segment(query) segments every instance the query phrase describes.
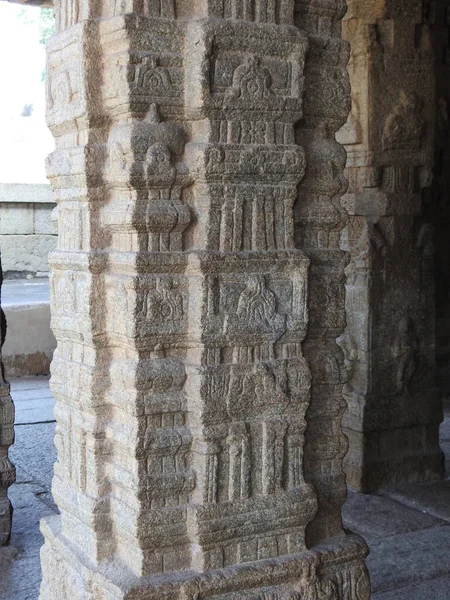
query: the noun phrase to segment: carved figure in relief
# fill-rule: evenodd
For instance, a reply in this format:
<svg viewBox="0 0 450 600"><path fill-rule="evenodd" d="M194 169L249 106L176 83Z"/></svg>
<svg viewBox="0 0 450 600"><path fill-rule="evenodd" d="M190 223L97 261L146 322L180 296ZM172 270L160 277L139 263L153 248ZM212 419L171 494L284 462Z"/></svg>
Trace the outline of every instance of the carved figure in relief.
<svg viewBox="0 0 450 600"><path fill-rule="evenodd" d="M254 365L252 369L244 374L235 372L232 373L230 384L230 391L227 397L227 408L229 415L238 417L244 415L257 414L265 410L269 410L274 406L281 410L289 403L289 399L285 392L282 388L278 379L268 364L260 362Z"/></svg>
<svg viewBox="0 0 450 600"><path fill-rule="evenodd" d="M311 376L310 371L306 362L304 359L297 359L294 361L289 361L286 368L286 386L283 386L288 394L290 395L291 400L301 397L308 393L311 382Z"/></svg>
<svg viewBox="0 0 450 600"><path fill-rule="evenodd" d="M58 109L62 109L71 103L72 97L72 88L69 73L66 71L62 71L55 73L51 79L49 77L48 88L49 89L48 98L49 108L55 107Z"/></svg>
<svg viewBox="0 0 450 600"><path fill-rule="evenodd" d="M227 440L229 449L229 481L228 492L230 501L248 498L250 494L251 458L251 446L249 434L245 423L231 423L230 428L229 435Z"/></svg>
<svg viewBox="0 0 450 600"><path fill-rule="evenodd" d="M287 489L295 489L304 483L303 466L304 431L306 424L300 423L291 423L288 428L287 437L287 466L288 470L287 477Z"/></svg>
<svg viewBox="0 0 450 600"><path fill-rule="evenodd" d="M398 332L392 348L392 354L396 362L396 383L397 391L401 393L410 393L409 386L417 368L418 356L418 343L414 323L410 317L405 317L400 320Z"/></svg>
<svg viewBox="0 0 450 600"><path fill-rule="evenodd" d="M158 279L156 286L156 293L148 293L143 309L144 316L150 318L156 322L162 324L166 322L170 322L174 323L182 320L184 316L183 299L181 293L173 289L173 281L169 278L162 277Z"/></svg>
<svg viewBox="0 0 450 600"><path fill-rule="evenodd" d="M272 290L268 287L264 276L251 275L246 287L240 295L235 315L228 315L226 329L229 331L237 331L249 333L261 333L278 331L284 327L285 319L277 313L277 302L276 297Z"/></svg>
<svg viewBox="0 0 450 600"><path fill-rule="evenodd" d="M242 293L240 297L236 314L239 319L246 320L252 324L269 323L276 317L276 298L273 292L267 287L263 277L252 277L249 282L246 289Z"/></svg>
<svg viewBox="0 0 450 600"><path fill-rule="evenodd" d="M274 96L272 88L272 76L268 68L261 66L259 57L253 56L246 56L244 63L236 68L233 77L233 87L226 93L225 98L226 101L241 99L242 100L266 100Z"/></svg>
<svg viewBox="0 0 450 600"><path fill-rule="evenodd" d="M219 460L222 448L219 442L212 441L207 443L206 460L206 476L204 494L205 502L210 503L216 503L218 500L219 467Z"/></svg>
<svg viewBox="0 0 450 600"><path fill-rule="evenodd" d="M356 365L359 359L359 350L357 345L353 337L349 331L345 331L336 341L343 351L345 359L345 364L347 371L348 379L351 380L356 368Z"/></svg>
<svg viewBox="0 0 450 600"><path fill-rule="evenodd" d="M382 258L385 258L387 243L383 235L376 224L367 223L364 228L359 239L355 245L355 251L357 261L367 262L371 256L371 250Z"/></svg>
<svg viewBox="0 0 450 600"><path fill-rule="evenodd" d="M147 174L149 182L153 185L158 184L162 184L171 185L175 179L176 175L176 170L172 164L172 157L169 149L165 144L159 143L155 143L148 148L147 155Z"/></svg>
<svg viewBox="0 0 450 600"><path fill-rule="evenodd" d="M419 98L414 94L409 94L401 89L398 102L391 111L388 116L385 123L382 136L382 144L383 150L416 149L420 147L424 131L425 123L422 114L422 104Z"/></svg>

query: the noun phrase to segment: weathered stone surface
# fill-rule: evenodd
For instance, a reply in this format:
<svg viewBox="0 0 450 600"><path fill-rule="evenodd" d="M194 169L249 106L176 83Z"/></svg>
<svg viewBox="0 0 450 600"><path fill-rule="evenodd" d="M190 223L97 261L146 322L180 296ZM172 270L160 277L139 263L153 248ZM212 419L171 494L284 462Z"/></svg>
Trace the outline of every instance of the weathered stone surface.
<svg viewBox="0 0 450 600"><path fill-rule="evenodd" d="M422 511L446 521L450 522L450 479L441 481L412 484L403 484L394 486L390 486L380 491L383 495L399 501L406 505Z"/></svg>
<svg viewBox="0 0 450 600"><path fill-rule="evenodd" d="M40 499L46 490L36 482L31 483L19 483L10 488L10 496L14 509L13 529L10 543L11 553L9 560L0 563L0 597L4 600L37 600L39 595L39 588L42 575L39 560L39 553L43 542L43 538L38 529L39 520L55 513L55 508Z"/></svg>
<svg viewBox="0 0 450 600"><path fill-rule="evenodd" d="M370 572L372 592L376 598L378 592L384 592L434 578L447 577L450 573L450 530L448 526L433 528L433 544L430 544L430 530L417 531L396 536L378 539L371 542L371 551L367 560L367 564ZM403 598L410 598L406 594ZM429 595L430 599L435 597Z"/></svg>
<svg viewBox="0 0 450 600"><path fill-rule="evenodd" d="M48 184L40 184L0 183L0 203L12 203L49 204L49 203L53 204L53 200L51 186Z"/></svg>
<svg viewBox="0 0 450 600"><path fill-rule="evenodd" d="M3 250L3 266L5 277L15 276L17 273L34 274L41 272L48 272L48 254L56 245L56 233L52 217L52 212L55 206L52 200L50 185L36 184L0 184L0 245ZM27 236L26 240L23 236Z"/></svg>
<svg viewBox="0 0 450 600"><path fill-rule="evenodd" d="M46 423L39 422L16 426L16 436L15 443L11 451L11 457L17 469L18 482L37 482L49 491L51 488L51 482L53 475L53 466L55 462L56 454L54 446L54 423L50 422ZM43 420L46 417L44 409L39 417ZM22 403L19 400L18 405Z"/></svg>
<svg viewBox="0 0 450 600"><path fill-rule="evenodd" d="M0 220L0 235L28 235L34 233L34 204L28 204L2 203L0 206L1 213Z"/></svg>
<svg viewBox="0 0 450 600"><path fill-rule="evenodd" d="M343 507L343 518L344 526L365 538L382 538L428 528L435 527L444 523L442 520L425 513L419 512L420 505L414 510L390 499L376 495L359 494L350 491L347 500Z"/></svg>
<svg viewBox="0 0 450 600"><path fill-rule="evenodd" d="M9 540L11 532L11 523L12 515L11 504L8 498L8 489L15 480L15 469L9 458L8 451L14 440L14 406L11 398L9 385L4 377L4 370L2 360L2 349L6 335L7 325L4 313L2 308L1 295L3 276L1 257L0 251L0 546L6 544Z"/></svg>
<svg viewBox="0 0 450 600"><path fill-rule="evenodd" d="M55 235L4 235L1 240L3 261L5 266L5 270L22 273L33 273L49 271L48 258L49 253L55 249L57 242Z"/></svg>
<svg viewBox="0 0 450 600"><path fill-rule="evenodd" d="M56 344L55 338L50 328L50 307L49 302L20 304L10 304L4 309L9 323L9 335L4 346L4 363L10 377L29 375L41 375L49 373L49 367ZM32 294L33 287L29 287L29 293Z"/></svg>
<svg viewBox="0 0 450 600"><path fill-rule="evenodd" d="M376 594L373 596L374 600L432 600L448 600L450 592L450 578L445 577L410 586L409 585L396 590L384 593Z"/></svg>
<svg viewBox="0 0 450 600"><path fill-rule="evenodd" d="M52 324L58 343L52 367L52 388L55 398L57 460L52 490L62 515L44 522L42 600L145 598L149 600L261 600L293 598L367 600L370 594L363 541L342 530L341 507L346 495L341 461L348 447L340 425L343 409L342 386L346 378L343 355L335 340L344 329L344 253L339 247L339 234L347 216L339 201L346 185L343 175L346 154L333 137L348 115L350 98L346 66L349 51L340 38L340 22L346 6L340 1L285 0L168 2L102 4L85 1L56 6L57 34L48 43L48 123L56 140L56 150L48 159L48 173L58 205L59 246L52 256Z"/></svg>
<svg viewBox="0 0 450 600"><path fill-rule="evenodd" d="M52 212L54 208L54 204L38 204L34 206L34 233L37 235L56 235L55 226L52 217Z"/></svg>
<svg viewBox="0 0 450 600"><path fill-rule="evenodd" d="M350 1L344 24L344 38L350 41L352 49L349 70L352 87L352 113L337 139L346 146L348 157L346 170L350 188L342 201L349 213L349 220L341 239L342 247L350 252L350 263L346 270L347 280L346 310L348 327L339 342L345 353L350 378L343 391L349 407L342 422L350 444L345 467L350 487L363 491L374 490L387 483L441 478L443 473L443 458L439 446L438 432L442 414L441 399L434 383L435 345L434 312L433 230L427 205L432 178L434 140L435 96L434 61L428 26L422 12L423 0L379 2L362 2Z"/></svg>

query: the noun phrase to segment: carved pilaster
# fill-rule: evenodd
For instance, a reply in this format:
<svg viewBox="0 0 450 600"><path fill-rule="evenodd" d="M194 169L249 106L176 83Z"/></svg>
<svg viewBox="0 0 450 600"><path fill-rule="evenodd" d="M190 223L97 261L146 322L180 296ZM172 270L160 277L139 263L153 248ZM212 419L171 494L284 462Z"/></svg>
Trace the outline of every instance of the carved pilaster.
<svg viewBox="0 0 450 600"><path fill-rule="evenodd" d="M349 180L349 189L343 201L350 214L349 224L342 236L342 246L350 252L351 262L347 269L347 329L340 341L346 356L350 380L343 390L349 407L343 422L350 442L346 465L349 484L358 490L371 491L387 483L435 478L442 474L442 456L438 442L439 425L442 414L438 395L434 385L434 292L432 234L425 206L432 180L435 99L433 58L428 26L423 22L422 1L406 2L399 1L362 6L357 2L351 2L344 26L345 37L353 45L349 69L352 86L353 108L349 119L337 138L347 146L348 158L346 174Z"/></svg>

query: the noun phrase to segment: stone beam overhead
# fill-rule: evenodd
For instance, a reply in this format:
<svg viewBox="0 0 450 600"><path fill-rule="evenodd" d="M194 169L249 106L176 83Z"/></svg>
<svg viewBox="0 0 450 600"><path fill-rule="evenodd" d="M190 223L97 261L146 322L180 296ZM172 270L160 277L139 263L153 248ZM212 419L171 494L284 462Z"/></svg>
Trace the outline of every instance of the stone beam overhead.
<svg viewBox="0 0 450 600"><path fill-rule="evenodd" d="M62 515L44 522L42 600L82 599L211 600L368 600L370 593L362 539L343 532L340 511L346 488L341 462L347 447L340 425L344 405L341 395L345 374L342 353L334 340L344 329L344 252L339 249L339 232L347 217L340 205L345 154L333 137L349 112L349 88L345 68L349 50L339 36L344 4L335 0L222 0L103 3L64 1L56 9L57 34L48 42L48 123L56 139L56 150L48 159L48 173L58 205L59 247L51 256L52 324L58 343L52 368L52 389L57 401L57 460L52 490Z"/></svg>

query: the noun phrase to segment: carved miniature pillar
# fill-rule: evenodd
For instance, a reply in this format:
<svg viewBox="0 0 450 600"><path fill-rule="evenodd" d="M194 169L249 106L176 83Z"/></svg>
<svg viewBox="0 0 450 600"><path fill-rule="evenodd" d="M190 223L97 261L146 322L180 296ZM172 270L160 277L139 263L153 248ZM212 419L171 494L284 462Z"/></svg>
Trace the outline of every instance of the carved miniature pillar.
<svg viewBox="0 0 450 600"><path fill-rule="evenodd" d="M339 37L342 9L299 3L298 27L294 23L294 2L287 0L179 1L153 0L145 4L128 2L115 6L61 4L57 12L61 30L49 43L48 119L57 143L47 166L58 204L59 248L52 256L53 326L58 342L52 369L52 389L56 398L58 460L52 489L62 515L44 522L42 600L78 598L172 600L369 599L364 542L342 531L340 508L346 491L341 462L346 447L339 423L342 412L342 353L333 340L343 330L342 274L346 255L339 249L335 215L342 189L343 149L331 138L348 114L349 93L345 71L347 53ZM307 128L297 125L304 115L305 82L323 85L316 73L328 70L337 80L336 115L326 116L328 101L315 92L324 115L307 117ZM294 204L309 204L305 240L294 232ZM312 298L331 285L328 307ZM309 79L305 59L309 43L314 49ZM319 311L335 321L334 326L319 321ZM307 335L311 367L302 352ZM298 195L310 154L312 166ZM323 20L321 33L315 38L316 19ZM305 413L315 406L311 428ZM310 326L309 303L314 309L314 323Z"/></svg>
<svg viewBox="0 0 450 600"><path fill-rule="evenodd" d="M11 533L12 509L11 504L7 496L8 488L15 482L15 469L8 457L8 449L13 444L14 438L14 405L10 393L10 386L4 377L3 366L1 358L1 348L5 340L6 332L6 321L4 313L1 307L1 290L3 279L0 252L0 546L8 543Z"/></svg>
<svg viewBox="0 0 450 600"><path fill-rule="evenodd" d="M347 481L355 489L368 492L388 483L438 478L442 475L442 454L439 448L439 427L442 411L434 380L434 294L432 230L423 211L423 202L428 198L433 162L434 125L434 68L428 28L422 21L422 1L405 2L397 0L389 3L369 3L351 2L344 24L344 37L351 42L352 51L349 70L352 87L352 113L336 139L347 146L348 158L346 174L349 180L349 189L343 202L350 215L349 223L342 237L343 248L350 250L351 261L347 271L347 330L339 341L346 355L350 379L343 391L349 406L343 422L351 447L346 458Z"/></svg>

